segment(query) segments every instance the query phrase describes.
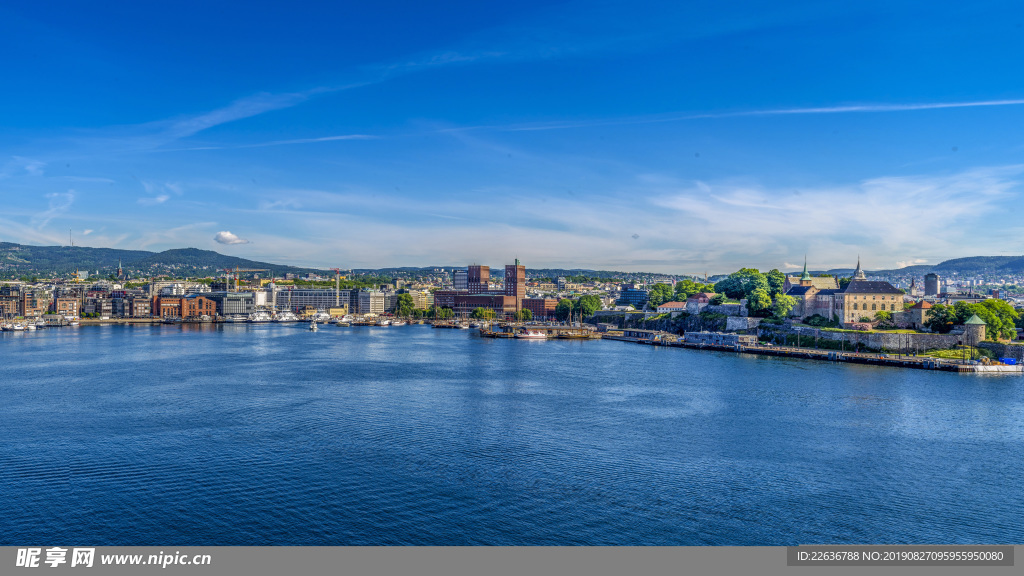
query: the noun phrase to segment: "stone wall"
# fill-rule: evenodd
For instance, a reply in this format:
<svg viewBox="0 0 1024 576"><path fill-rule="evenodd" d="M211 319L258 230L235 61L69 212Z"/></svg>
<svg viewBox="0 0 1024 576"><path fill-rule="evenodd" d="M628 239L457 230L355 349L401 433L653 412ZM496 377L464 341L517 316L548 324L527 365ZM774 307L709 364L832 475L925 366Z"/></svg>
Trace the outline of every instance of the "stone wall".
<svg viewBox="0 0 1024 576"><path fill-rule="evenodd" d="M730 331L749 330L757 328L763 319L755 317L727 316L726 321L726 331Z"/></svg>
<svg viewBox="0 0 1024 576"><path fill-rule="evenodd" d="M838 342L844 342L849 346L858 346L873 350L898 351L913 351L924 352L932 350L942 350L956 347L961 337L953 334L912 333L908 334L879 331L863 332L844 332L825 330L805 329L798 331L790 326L768 325L760 325L758 334L772 337L777 334L781 336L798 334L812 343L816 335L819 340Z"/></svg>
<svg viewBox="0 0 1024 576"><path fill-rule="evenodd" d="M1003 344L992 342L982 342L977 346L991 351L995 354L997 358L1013 358L1020 362L1024 362L1024 344Z"/></svg>

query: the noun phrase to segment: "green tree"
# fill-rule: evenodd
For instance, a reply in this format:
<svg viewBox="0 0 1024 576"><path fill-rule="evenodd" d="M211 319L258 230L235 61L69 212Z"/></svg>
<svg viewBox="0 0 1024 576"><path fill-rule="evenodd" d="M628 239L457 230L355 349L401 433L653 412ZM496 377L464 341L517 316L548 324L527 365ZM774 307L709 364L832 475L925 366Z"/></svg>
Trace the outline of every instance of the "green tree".
<svg viewBox="0 0 1024 576"><path fill-rule="evenodd" d="M785 275L776 269L773 269L764 275L769 285L769 292L771 296L776 297L783 294L783 289L786 279Z"/></svg>
<svg viewBox="0 0 1024 576"><path fill-rule="evenodd" d="M759 287L754 289L747 299L747 303L748 311L754 315L766 315L771 311L772 301L767 289Z"/></svg>
<svg viewBox="0 0 1024 576"><path fill-rule="evenodd" d="M718 293L709 300L709 304L714 305L721 305L725 303L726 297L724 294Z"/></svg>
<svg viewBox="0 0 1024 576"><path fill-rule="evenodd" d="M755 269L743 268L738 271L731 274L725 279L715 284L715 293L723 293L730 298L739 299L745 297L749 299L755 290L761 289L766 292L770 292L770 287L767 277Z"/></svg>
<svg viewBox="0 0 1024 576"><path fill-rule="evenodd" d="M778 318L783 319L787 318L795 306L796 304L796 299L785 294L779 294L775 296L774 303L772 307L773 315Z"/></svg>
<svg viewBox="0 0 1024 576"><path fill-rule="evenodd" d="M653 308L665 302L670 301L673 297L673 288L666 284L658 283L653 286L649 292L648 297L648 301Z"/></svg>
<svg viewBox="0 0 1024 576"><path fill-rule="evenodd" d="M515 316L515 319L520 322L527 322L533 320L533 315L531 310L525 308L518 311Z"/></svg>
<svg viewBox="0 0 1024 576"><path fill-rule="evenodd" d="M853 279L848 277L846 278L839 278L838 282L840 287L840 289L845 289L849 284L852 280Z"/></svg>
<svg viewBox="0 0 1024 576"><path fill-rule="evenodd" d="M555 315L558 320L563 322L568 319L574 310L574 304L572 300L566 299L561 299L557 305L555 311Z"/></svg>
<svg viewBox="0 0 1024 576"><path fill-rule="evenodd" d="M414 302L411 295L407 293L401 293L403 294L398 294L396 304L396 315L400 317L409 317L414 309Z"/></svg>
<svg viewBox="0 0 1024 576"><path fill-rule="evenodd" d="M598 296L592 295L586 295L579 298L577 302L577 306L582 309L583 315L585 318L591 316L603 307L601 300Z"/></svg>
<svg viewBox="0 0 1024 576"><path fill-rule="evenodd" d="M433 308L431 311L435 313L430 316L440 319L449 319L454 318L454 311L450 308Z"/></svg>
<svg viewBox="0 0 1024 576"><path fill-rule="evenodd" d="M471 317L475 319L489 320L494 318L495 314L494 310L490 308L478 307L471 312Z"/></svg>

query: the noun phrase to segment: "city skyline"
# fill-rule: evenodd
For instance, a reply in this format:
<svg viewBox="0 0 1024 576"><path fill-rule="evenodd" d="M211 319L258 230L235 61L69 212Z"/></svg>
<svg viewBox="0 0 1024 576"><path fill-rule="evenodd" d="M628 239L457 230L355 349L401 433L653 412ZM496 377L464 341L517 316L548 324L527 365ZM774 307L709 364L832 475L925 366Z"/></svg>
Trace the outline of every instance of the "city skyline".
<svg viewBox="0 0 1024 576"><path fill-rule="evenodd" d="M69 231L78 245L158 251L189 246L246 258L313 267L378 268L436 262L507 262L517 257L533 267L676 273L747 266L795 272L809 253L812 269L852 268L859 252L867 269L889 269L968 256L1021 254L1020 225L1000 215L1020 200L1024 171L1013 123L1024 115L1024 85L1012 74L1024 13L998 4L933 4L926 13L911 5L746 4L740 11L659 3L627 8L613 4L539 2L501 8L471 4L354 6L319 8L246 4L217 11L177 4L173 11L124 3L56 11L34 6L0 7L0 69L14 89L0 94L0 197L0 241L48 245L67 244Z"/></svg>

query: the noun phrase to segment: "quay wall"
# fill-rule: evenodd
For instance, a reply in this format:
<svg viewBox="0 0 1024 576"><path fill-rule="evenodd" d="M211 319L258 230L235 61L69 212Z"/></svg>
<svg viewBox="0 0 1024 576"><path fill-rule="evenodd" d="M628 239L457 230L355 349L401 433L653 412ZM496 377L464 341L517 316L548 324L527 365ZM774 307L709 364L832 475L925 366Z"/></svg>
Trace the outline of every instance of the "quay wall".
<svg viewBox="0 0 1024 576"><path fill-rule="evenodd" d="M759 335L770 341L776 337L794 336L799 334L803 341L813 341L816 334L818 339L833 343L845 342L847 346L859 346L866 349L877 351L912 351L923 352L956 348L961 336L953 334L899 333L881 332L847 332L807 329L799 331L790 326L769 325L761 324L758 329Z"/></svg>

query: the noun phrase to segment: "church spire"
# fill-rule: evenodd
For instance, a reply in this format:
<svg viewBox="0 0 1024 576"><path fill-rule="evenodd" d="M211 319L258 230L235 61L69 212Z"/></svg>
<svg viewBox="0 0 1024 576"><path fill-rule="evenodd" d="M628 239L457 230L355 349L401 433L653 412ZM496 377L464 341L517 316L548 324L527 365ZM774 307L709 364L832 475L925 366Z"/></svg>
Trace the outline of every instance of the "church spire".
<svg viewBox="0 0 1024 576"><path fill-rule="evenodd" d="M861 267L860 257L858 254L857 266L854 272L852 279L857 280L865 280L866 276Z"/></svg>
<svg viewBox="0 0 1024 576"><path fill-rule="evenodd" d="M805 260L803 269L803 273L801 277L801 280L810 280L811 278L808 272L807 267L807 262L806 253L805 255Z"/></svg>

